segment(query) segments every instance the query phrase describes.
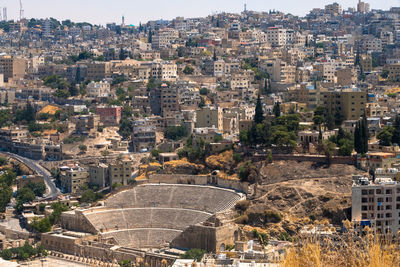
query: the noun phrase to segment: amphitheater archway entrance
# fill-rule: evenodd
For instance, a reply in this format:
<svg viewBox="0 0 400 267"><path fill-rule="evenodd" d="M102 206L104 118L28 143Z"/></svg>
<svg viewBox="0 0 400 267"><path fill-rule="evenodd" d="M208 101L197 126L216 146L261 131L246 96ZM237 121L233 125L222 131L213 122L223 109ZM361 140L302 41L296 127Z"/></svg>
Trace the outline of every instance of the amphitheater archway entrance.
<svg viewBox="0 0 400 267"><path fill-rule="evenodd" d="M220 250L219 248L220 252L226 251L225 250L225 245L223 242L220 246Z"/></svg>

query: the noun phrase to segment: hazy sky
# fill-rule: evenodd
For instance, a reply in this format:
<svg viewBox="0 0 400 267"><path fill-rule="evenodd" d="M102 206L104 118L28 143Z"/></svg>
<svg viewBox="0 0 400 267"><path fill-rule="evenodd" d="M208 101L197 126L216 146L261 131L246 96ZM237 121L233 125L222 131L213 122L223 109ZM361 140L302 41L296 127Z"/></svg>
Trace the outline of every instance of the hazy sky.
<svg viewBox="0 0 400 267"><path fill-rule="evenodd" d="M156 19L169 19L179 16L190 17L205 16L214 12L224 11L229 12L239 12L243 10L244 3L247 3L248 10L263 11L274 9L298 15L304 15L310 10L315 7L323 8L325 4L333 3L335 0L222 0L202 0L198 1L190 0L22 0L25 12L25 17L29 18L33 17L38 18L54 17L58 19L71 19L74 21L86 21L97 24L104 24L108 22L115 22L120 23L122 15L124 15L126 23L136 25L139 21L143 22ZM8 19L15 19L19 18L19 0L0 0L0 7L8 6ZM400 0L368 0L372 9L388 9L393 6L400 6ZM356 7L357 0L336 0L346 9L349 7Z"/></svg>

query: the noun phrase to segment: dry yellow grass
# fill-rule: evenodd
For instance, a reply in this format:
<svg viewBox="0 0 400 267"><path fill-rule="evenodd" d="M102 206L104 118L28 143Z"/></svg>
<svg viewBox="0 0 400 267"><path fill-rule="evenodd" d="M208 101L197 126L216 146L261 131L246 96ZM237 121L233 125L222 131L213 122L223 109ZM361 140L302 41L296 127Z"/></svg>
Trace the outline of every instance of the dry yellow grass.
<svg viewBox="0 0 400 267"><path fill-rule="evenodd" d="M233 156L233 151L231 150L229 150L222 153L216 155L212 155L206 158L206 163L210 168L222 170L227 169L229 169L232 164L234 163Z"/></svg>
<svg viewBox="0 0 400 267"><path fill-rule="evenodd" d="M46 113L51 114L49 115L54 115L58 110L62 110L58 107L53 105L48 105L43 108L43 109L39 111L39 114Z"/></svg>
<svg viewBox="0 0 400 267"><path fill-rule="evenodd" d="M289 249L281 265L283 267L334 267L338 266L343 267L396 267L400 266L400 250L398 240L392 241L383 240L378 237L375 237L370 229L366 228L363 236L359 236L352 231L341 236L339 240L332 241L330 238L320 239L312 238L301 241L299 245ZM349 225L349 222L345 222L345 224Z"/></svg>
<svg viewBox="0 0 400 267"><path fill-rule="evenodd" d="M202 169L204 167L201 165L189 162L186 158L181 158L183 159L169 161L169 162L164 163L164 168L170 168L172 169L177 168L183 166L190 166L194 168Z"/></svg>

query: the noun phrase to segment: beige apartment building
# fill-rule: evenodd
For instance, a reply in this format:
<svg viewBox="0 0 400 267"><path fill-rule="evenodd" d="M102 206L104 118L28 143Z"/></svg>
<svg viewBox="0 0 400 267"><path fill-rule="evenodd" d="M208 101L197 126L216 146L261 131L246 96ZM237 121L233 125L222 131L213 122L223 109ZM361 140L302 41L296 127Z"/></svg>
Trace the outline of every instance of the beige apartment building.
<svg viewBox="0 0 400 267"><path fill-rule="evenodd" d="M282 46L286 45L287 41L287 36L286 29L274 27L269 27L266 32L267 38L267 42L273 46Z"/></svg>
<svg viewBox="0 0 400 267"><path fill-rule="evenodd" d="M167 61L158 60L151 63L151 77L157 79L164 81L176 81L177 77L177 66L175 63Z"/></svg>
<svg viewBox="0 0 400 267"><path fill-rule="evenodd" d="M74 194L80 191L82 186L88 184L88 180L89 175L86 169L83 168L78 166L68 167L70 166L63 166L65 167L60 167L60 183L62 188L66 193L70 193Z"/></svg>
<svg viewBox="0 0 400 267"><path fill-rule="evenodd" d="M334 115L338 111L342 116L344 120L357 120L364 114L366 106L367 100L367 93L358 89L348 89L346 90L340 90L324 92L323 97L324 104Z"/></svg>
<svg viewBox="0 0 400 267"><path fill-rule="evenodd" d="M249 75L241 74L233 74L230 80L230 86L232 90L243 89L248 89L250 84L250 82L248 76Z"/></svg>
<svg viewBox="0 0 400 267"><path fill-rule="evenodd" d="M240 67L240 64L237 62L225 62L225 61L221 59L216 61L215 61L213 65L213 72L214 76L219 77L226 75L228 75L239 71Z"/></svg>
<svg viewBox="0 0 400 267"><path fill-rule="evenodd" d="M335 2L331 4L325 6L325 12L331 15L337 16L341 14L342 13L342 9L341 5Z"/></svg>
<svg viewBox="0 0 400 267"><path fill-rule="evenodd" d="M398 63L394 64L386 65L384 69L388 72L388 77L386 78L390 81L396 82L400 81L400 63Z"/></svg>
<svg viewBox="0 0 400 267"><path fill-rule="evenodd" d="M132 176L133 170L132 161L128 158L130 157L125 157L125 158L112 162L109 166L109 170L110 184L112 185L118 183L123 185L127 185L129 180Z"/></svg>
<svg viewBox="0 0 400 267"><path fill-rule="evenodd" d="M269 60L263 63L260 67L268 73L271 77L272 81L276 82L285 83L295 83L296 79L296 67L288 64L286 62L279 60L281 59L278 59L274 60Z"/></svg>
<svg viewBox="0 0 400 267"><path fill-rule="evenodd" d="M367 72L371 72L372 70L372 56L369 54L362 54L364 55L360 55L360 64L361 68L364 73Z"/></svg>
<svg viewBox="0 0 400 267"><path fill-rule="evenodd" d="M85 63L80 63L80 65L86 65L87 69L87 74L86 79L91 80L101 80L105 78L110 74L111 68L111 63L107 62L83 62Z"/></svg>
<svg viewBox="0 0 400 267"><path fill-rule="evenodd" d="M196 128L207 128L214 127L222 132L223 128L223 111L221 108L209 107L205 107L196 111Z"/></svg>
<svg viewBox="0 0 400 267"><path fill-rule="evenodd" d="M20 58L8 56L1 56L0 59L0 73L4 74L4 79L7 83L10 79L19 79L24 77L25 75L26 69L27 67L26 60Z"/></svg>
<svg viewBox="0 0 400 267"><path fill-rule="evenodd" d="M336 82L335 69L335 64L330 62L326 62L328 63L320 63L314 66L318 74L318 78L330 83L334 83Z"/></svg>
<svg viewBox="0 0 400 267"><path fill-rule="evenodd" d="M89 173L89 184L94 186L98 186L99 188L103 188L109 185L108 165L107 167L107 165L103 163L98 163L100 164L90 165L88 169Z"/></svg>
<svg viewBox="0 0 400 267"><path fill-rule="evenodd" d="M340 86L350 86L357 83L357 73L356 69L352 68L345 68L341 69L338 69L336 72L337 84Z"/></svg>

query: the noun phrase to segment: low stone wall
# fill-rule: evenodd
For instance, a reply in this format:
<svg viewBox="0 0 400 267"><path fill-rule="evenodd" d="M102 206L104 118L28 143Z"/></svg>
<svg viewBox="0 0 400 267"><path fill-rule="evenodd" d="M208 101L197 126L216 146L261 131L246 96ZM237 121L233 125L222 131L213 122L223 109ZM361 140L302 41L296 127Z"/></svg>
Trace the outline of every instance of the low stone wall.
<svg viewBox="0 0 400 267"><path fill-rule="evenodd" d="M216 82L216 78L212 76L194 76L196 75L188 76L186 75L182 77L183 80L188 81L193 81L199 83L214 83Z"/></svg>
<svg viewBox="0 0 400 267"><path fill-rule="evenodd" d="M16 239L30 240L28 239L33 237L33 236L30 232L20 231L8 228L6 226L2 225L0 225L0 233L2 233L6 238L11 239L18 240Z"/></svg>
<svg viewBox="0 0 400 267"><path fill-rule="evenodd" d="M306 161L320 163L327 163L327 157L322 155L303 155L297 154L299 155L293 154L272 154L273 160L285 160L302 161ZM355 165L356 163L356 158L351 156L345 157L347 156L335 156L331 158L331 164L342 164ZM266 160L268 156L266 155L254 155L253 157L255 161L257 161Z"/></svg>
<svg viewBox="0 0 400 267"><path fill-rule="evenodd" d="M155 183L178 184L204 185L218 186L222 188L235 190L236 191L242 192L247 194L249 191L249 183L243 183L238 180L233 180L223 179L213 175L196 175L174 174L151 174L146 182L151 183Z"/></svg>

